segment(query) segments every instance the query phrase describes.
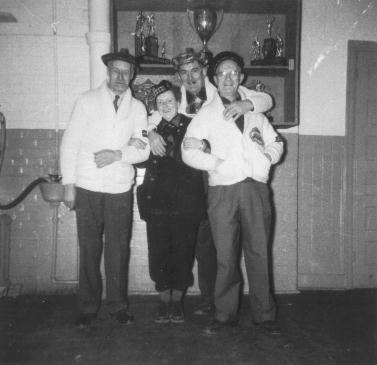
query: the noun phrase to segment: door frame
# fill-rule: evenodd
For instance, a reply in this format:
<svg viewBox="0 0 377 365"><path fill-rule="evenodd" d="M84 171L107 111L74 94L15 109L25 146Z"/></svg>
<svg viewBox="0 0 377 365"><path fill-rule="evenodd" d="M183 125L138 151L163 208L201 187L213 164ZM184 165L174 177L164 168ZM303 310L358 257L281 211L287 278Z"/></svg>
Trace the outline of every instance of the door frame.
<svg viewBox="0 0 377 365"><path fill-rule="evenodd" d="M360 50L369 49L372 44L375 48L376 42L367 41L348 40L347 63L347 73L346 96L346 127L345 150L345 204L344 208L345 222L345 245L346 275L346 288L353 288L354 284L353 275L355 258L353 241L354 241L354 168L355 146L354 144L356 123L355 110L356 85L358 76L357 71L357 58Z"/></svg>

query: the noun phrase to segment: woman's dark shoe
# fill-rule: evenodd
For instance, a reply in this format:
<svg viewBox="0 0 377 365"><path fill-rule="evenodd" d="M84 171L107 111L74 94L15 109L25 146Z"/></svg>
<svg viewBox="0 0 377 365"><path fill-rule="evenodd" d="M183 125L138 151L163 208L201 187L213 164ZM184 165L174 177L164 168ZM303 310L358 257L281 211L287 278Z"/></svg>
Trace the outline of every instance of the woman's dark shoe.
<svg viewBox="0 0 377 365"><path fill-rule="evenodd" d="M167 302L163 302L161 301L158 306L157 311L157 315L155 319L155 323L166 323L170 322L169 305L169 303Z"/></svg>
<svg viewBox="0 0 377 365"><path fill-rule="evenodd" d="M184 321L183 305L182 301L173 301L171 304L171 309L170 318L171 322L176 323L183 323Z"/></svg>
<svg viewBox="0 0 377 365"><path fill-rule="evenodd" d="M127 310L129 309L123 309L121 310L113 313L109 313L111 318L117 321L121 324L129 324L133 323L134 319L134 316Z"/></svg>
<svg viewBox="0 0 377 365"><path fill-rule="evenodd" d="M77 318L75 322L75 326L79 328L86 328L90 326L92 322L96 317L96 314L80 314Z"/></svg>

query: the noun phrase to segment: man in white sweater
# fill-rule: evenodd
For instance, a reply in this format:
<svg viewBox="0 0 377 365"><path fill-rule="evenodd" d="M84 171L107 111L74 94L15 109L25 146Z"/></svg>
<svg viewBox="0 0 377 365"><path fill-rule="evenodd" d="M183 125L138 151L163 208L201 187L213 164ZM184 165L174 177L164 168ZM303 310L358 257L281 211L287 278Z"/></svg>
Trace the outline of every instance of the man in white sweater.
<svg viewBox="0 0 377 365"><path fill-rule="evenodd" d="M240 278L238 273L237 262L240 244L243 248L249 285L249 291L252 319L257 326L276 334L274 323L276 310L271 290L268 266L268 246L271 228L271 207L268 183L270 166L278 162L283 152L283 141L263 114L250 112L227 120L224 116L224 111L227 105L237 100L244 100L246 95L240 85L244 78L242 58L233 52L221 52L213 59L214 79L218 87L218 92L209 105L200 110L188 127L183 145L183 161L192 167L209 172L209 187L208 196L209 200L208 215L217 252L217 273L215 289L215 303L216 309L214 322L205 330L207 334L213 334L224 327L237 324L237 313L239 304ZM203 149L191 148L197 140L206 140L210 146L210 153L205 153Z"/></svg>
<svg viewBox="0 0 377 365"><path fill-rule="evenodd" d="M179 108L179 113L186 115L192 118L203 107L209 105L217 94L217 89L209 80L207 76L208 65L203 53L195 52L192 48L188 48L186 51L173 58L173 63L178 76L182 83L181 87L182 99ZM207 217L201 221L198 233L196 249L196 256L198 267L198 282L201 293L201 302L194 312L195 314L202 315L210 313L213 309L213 299L216 274L216 252L213 241L209 222ZM231 103L224 109L224 118L228 119L242 115L249 111L260 112L265 112L269 110L273 104L271 96L266 93L248 89L240 85L240 88L246 97L242 100L238 100ZM148 137L153 155L165 156L165 143L162 137L152 129L160 122L161 118L158 113L152 115L149 121L149 132ZM207 173L203 174L205 189L207 192L208 180Z"/></svg>
<svg viewBox="0 0 377 365"><path fill-rule="evenodd" d="M134 76L136 61L125 49L119 52L103 55L102 59L107 68L108 78L97 89L88 91L79 97L74 108L67 128L64 134L61 147L61 170L65 187L65 204L71 209L76 208L77 228L80 251L79 265L78 316L75 324L79 327L88 327L96 316L101 304L102 286L100 263L103 246L103 234L105 243L104 258L106 281L107 309L111 317L121 323L130 323L134 319L128 309L127 296L127 284L130 230L132 221L132 188L135 174L133 164L145 161L149 156L150 151L147 136L147 115L144 105L132 96L129 84Z"/></svg>

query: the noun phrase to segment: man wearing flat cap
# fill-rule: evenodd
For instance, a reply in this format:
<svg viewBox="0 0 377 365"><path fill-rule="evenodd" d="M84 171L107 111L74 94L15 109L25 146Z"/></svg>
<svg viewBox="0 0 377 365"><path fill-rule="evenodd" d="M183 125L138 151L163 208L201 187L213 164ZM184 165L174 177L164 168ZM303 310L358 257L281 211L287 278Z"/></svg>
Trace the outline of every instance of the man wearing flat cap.
<svg viewBox="0 0 377 365"><path fill-rule="evenodd" d="M78 313L76 323L77 327L87 327L94 320L101 305L102 283L100 268L101 255L104 247L104 262L106 278L106 301L108 311L111 317L120 323L132 323L133 317L128 309L127 296L127 284L130 232L132 216L132 187L135 175L133 164L143 162L148 158L150 151L146 136L147 122L147 114L144 105L132 96L129 85L135 73L136 59L125 50L103 55L102 60L107 68L107 79L96 89L87 91L78 98L74 108L67 128L64 134L61 147L61 169L65 191L65 204L71 209L76 208L77 229L80 252L79 262Z"/></svg>
<svg viewBox="0 0 377 365"><path fill-rule="evenodd" d="M209 80L207 76L208 66L208 62L203 53L196 52L191 48L187 48L186 51L173 58L173 64L176 71L182 84L181 88L182 96L179 112L192 118L203 106L210 104L217 93L216 88ZM216 251L214 246L208 219L204 218L201 223L199 229L196 250L196 256L198 267L198 281L201 294L201 302L194 313L200 315L209 314L213 308L213 296L216 274ZM271 96L265 93L247 89L240 85L240 89L245 94L245 99L235 101L226 106L224 110L224 117L228 120L234 117L237 117L249 111L258 112L266 112L273 106ZM150 123L149 127L152 131L148 134L152 152L156 155L161 156L165 154L166 147L163 140L160 135L153 130L159 121L160 117L155 114L150 119ZM206 191L207 190L208 180L207 174L204 172L203 177Z"/></svg>
<svg viewBox="0 0 377 365"><path fill-rule="evenodd" d="M182 157L184 162L192 167L209 172L208 214L215 245L217 250L217 273L215 289L215 320L204 332L211 335L228 326L236 326L241 284L238 265L239 249L243 249L248 280L251 313L254 324L272 334L278 334L274 323L276 310L271 290L268 263L268 247L271 229L271 207L268 183L270 167L279 161L283 152L283 141L263 114L250 112L228 119L224 116L224 111L230 103L247 98L244 89L239 86L243 80L243 59L238 55L229 51L219 53L213 60L214 80L218 88L218 92L210 103L199 111L188 127L183 144ZM205 153L199 148L189 148L187 141L193 138L199 140L207 140L211 147L210 153Z"/></svg>

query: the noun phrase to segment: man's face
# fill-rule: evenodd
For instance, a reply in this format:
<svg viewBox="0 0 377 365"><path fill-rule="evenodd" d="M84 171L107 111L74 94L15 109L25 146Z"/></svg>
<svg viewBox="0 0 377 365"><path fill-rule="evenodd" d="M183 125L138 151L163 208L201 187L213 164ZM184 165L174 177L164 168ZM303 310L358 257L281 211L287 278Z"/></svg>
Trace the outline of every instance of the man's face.
<svg viewBox="0 0 377 365"><path fill-rule="evenodd" d="M202 66L197 60L180 66L178 73L183 84L186 90L195 95L199 93L199 92L204 86L204 82L207 72L207 68Z"/></svg>
<svg viewBox="0 0 377 365"><path fill-rule="evenodd" d="M218 87L218 91L220 95L226 98L231 101L233 101L237 94L238 87L241 83L244 76L241 72L240 68L234 61L230 60L225 60L218 66L215 74L214 79Z"/></svg>
<svg viewBox="0 0 377 365"><path fill-rule="evenodd" d="M124 92L129 88L129 84L133 77L134 69L132 64L120 60L117 60L109 62L108 67L108 85L111 90L115 93L120 94Z"/></svg>
<svg viewBox="0 0 377 365"><path fill-rule="evenodd" d="M170 121L177 115L178 111L179 103L176 99L174 93L170 90L164 92L157 96L156 101L156 105L157 109L160 114L165 120Z"/></svg>

